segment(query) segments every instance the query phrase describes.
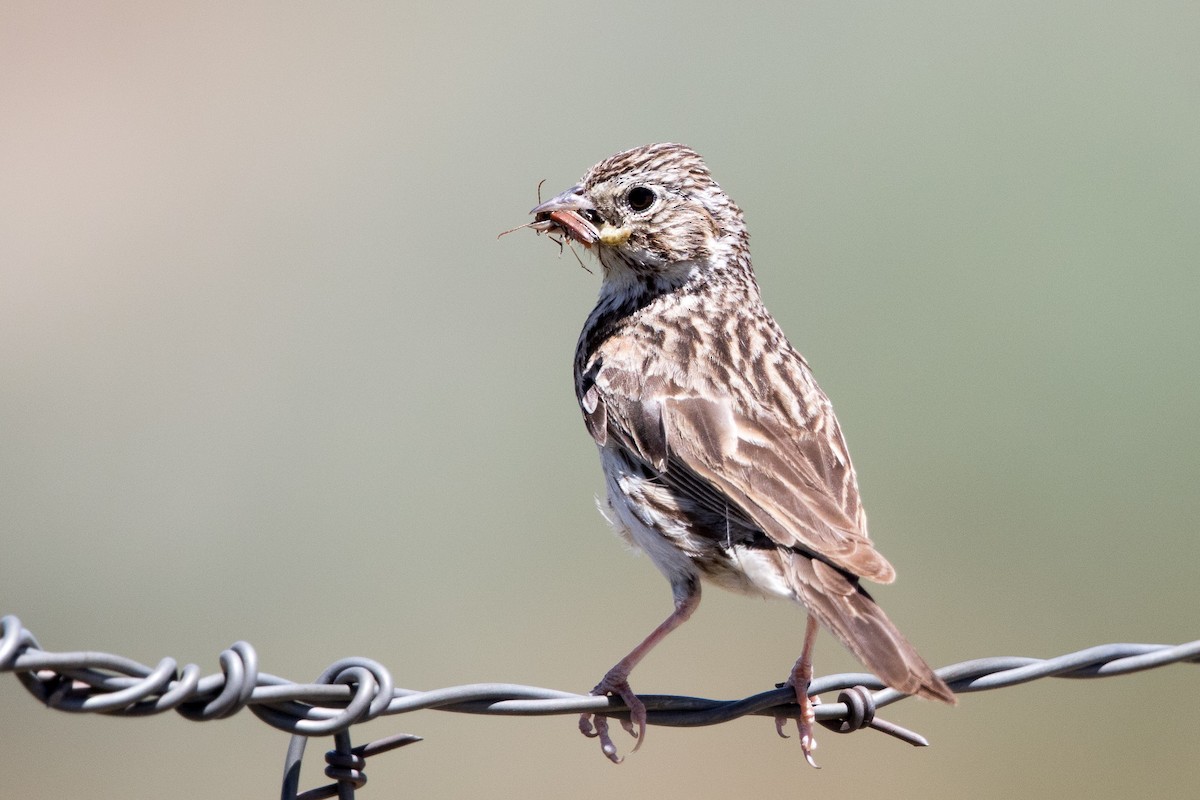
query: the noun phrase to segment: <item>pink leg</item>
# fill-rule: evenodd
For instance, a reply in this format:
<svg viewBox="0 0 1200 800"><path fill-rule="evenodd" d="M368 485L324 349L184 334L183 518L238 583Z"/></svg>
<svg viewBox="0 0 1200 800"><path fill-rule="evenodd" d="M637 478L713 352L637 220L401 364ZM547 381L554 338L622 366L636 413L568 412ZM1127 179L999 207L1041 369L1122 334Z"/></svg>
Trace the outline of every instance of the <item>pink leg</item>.
<svg viewBox="0 0 1200 800"><path fill-rule="evenodd" d="M812 701L807 694L812 677L812 664L811 655L818 630L818 624L811 613L808 618L802 653L795 664L786 684L793 687L800 712L797 723L802 751L807 762L814 768L818 767L812 756L812 750L816 748L816 742L812 735L815 722L815 714ZM777 732L786 738L783 729L784 723L789 718L780 716L776 720Z"/></svg>
<svg viewBox="0 0 1200 800"><path fill-rule="evenodd" d="M594 695L616 695L629 707L629 721L622 720L622 725L637 741L632 752L637 752L645 738L647 713L644 705L631 689L628 678L634 667L664 638L688 619L700 603L700 585L698 580L694 579L674 586L675 606L673 612L636 647L610 670L590 693ZM613 763L620 763L620 757L608 731L607 715L586 713L580 716L579 725L581 732L587 737L599 737L603 752Z"/></svg>

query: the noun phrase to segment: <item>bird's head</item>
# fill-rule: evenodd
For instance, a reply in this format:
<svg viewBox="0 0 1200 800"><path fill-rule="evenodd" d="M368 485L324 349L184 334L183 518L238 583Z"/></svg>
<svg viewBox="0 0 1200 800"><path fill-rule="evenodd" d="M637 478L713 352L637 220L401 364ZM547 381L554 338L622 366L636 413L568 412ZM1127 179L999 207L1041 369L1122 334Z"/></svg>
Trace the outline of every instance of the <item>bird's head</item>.
<svg viewBox="0 0 1200 800"><path fill-rule="evenodd" d="M741 210L718 186L700 156L690 148L681 144L665 143L642 146L613 155L591 168L578 184L532 209L535 229L560 233L594 251L604 268L606 279L620 282L635 279L680 283L698 271L705 273L745 261L747 235Z"/></svg>

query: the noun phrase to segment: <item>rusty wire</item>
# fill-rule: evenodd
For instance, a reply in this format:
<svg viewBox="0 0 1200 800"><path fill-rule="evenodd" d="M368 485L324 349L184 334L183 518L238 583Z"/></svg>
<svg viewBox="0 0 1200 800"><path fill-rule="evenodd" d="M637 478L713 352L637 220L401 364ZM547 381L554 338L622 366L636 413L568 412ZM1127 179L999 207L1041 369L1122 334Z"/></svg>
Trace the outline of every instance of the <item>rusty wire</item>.
<svg viewBox="0 0 1200 800"><path fill-rule="evenodd" d="M420 736L399 734L354 748L348 732L353 725L382 716L428 709L474 714L530 716L604 712L619 719L628 709L617 699L507 683L471 684L424 691L396 688L386 667L367 658L346 658L333 663L312 683L298 683L259 671L256 651L246 642L237 642L219 655L221 672L203 677L199 666L164 658L153 668L121 656L96 652L50 652L13 616L0 617L0 672L12 672L30 693L48 707L63 711L140 717L172 710L194 721L225 718L245 707L269 725L293 735L285 766L283 797L307 800L337 796L350 798L365 781L365 758L420 741ZM1181 662L1200 663L1199 640L1176 645L1115 643L1097 646L1052 658L995 657L970 660L936 670L958 694L1002 688L1046 677L1095 678L1126 674ZM816 719L831 730L848 733L868 726L914 745L925 745L922 736L874 716L877 710L907 697L866 673L846 673L813 679L809 694L839 692L837 702L817 705ZM718 724L747 715L794 716L796 710L792 688L776 688L738 700L725 701L674 695L642 695L652 725L692 727ZM306 739L315 736L333 736L335 748L326 754L326 773L336 783L298 794L299 771Z"/></svg>

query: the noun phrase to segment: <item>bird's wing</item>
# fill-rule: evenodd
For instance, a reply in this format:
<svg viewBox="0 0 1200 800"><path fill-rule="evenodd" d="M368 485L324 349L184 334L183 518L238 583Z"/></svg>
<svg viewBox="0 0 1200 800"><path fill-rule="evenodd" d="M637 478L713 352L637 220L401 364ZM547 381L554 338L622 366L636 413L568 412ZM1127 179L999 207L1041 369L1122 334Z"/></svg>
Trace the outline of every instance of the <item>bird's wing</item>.
<svg viewBox="0 0 1200 800"><path fill-rule="evenodd" d="M894 568L875 549L867 535L854 475L839 427L826 405L819 423L800 427L785 424L767 408L739 409L731 399L703 397L661 378L602 368L583 399L588 428L599 443L611 437L660 472L664 481L702 507L714 510L734 504L740 517L750 520L779 545L807 552L861 577L886 584L895 578Z"/></svg>

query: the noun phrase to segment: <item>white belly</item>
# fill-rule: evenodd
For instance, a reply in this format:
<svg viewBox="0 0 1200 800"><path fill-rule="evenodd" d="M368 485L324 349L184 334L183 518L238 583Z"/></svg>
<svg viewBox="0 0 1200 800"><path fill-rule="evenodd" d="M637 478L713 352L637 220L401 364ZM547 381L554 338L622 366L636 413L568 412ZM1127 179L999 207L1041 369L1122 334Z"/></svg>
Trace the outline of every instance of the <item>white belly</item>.
<svg viewBox="0 0 1200 800"><path fill-rule="evenodd" d="M601 509L605 517L627 541L647 554L658 569L674 584L701 576L726 589L755 595L799 600L797 593L788 583L781 559L791 557L778 551L749 548L738 545L725 546L711 535L698 535L689 527L687 515L680 513L673 493L657 481L629 471L626 460L615 450L607 447L599 449L607 485L607 509Z"/></svg>
<svg viewBox="0 0 1200 800"><path fill-rule="evenodd" d="M600 450L601 462L606 478L608 519L625 539L648 555L655 565L673 584L700 575L686 551L689 534L679 517L670 513L676 507L670 493L665 488L642 476L631 474L625 469L624 459L607 447Z"/></svg>

